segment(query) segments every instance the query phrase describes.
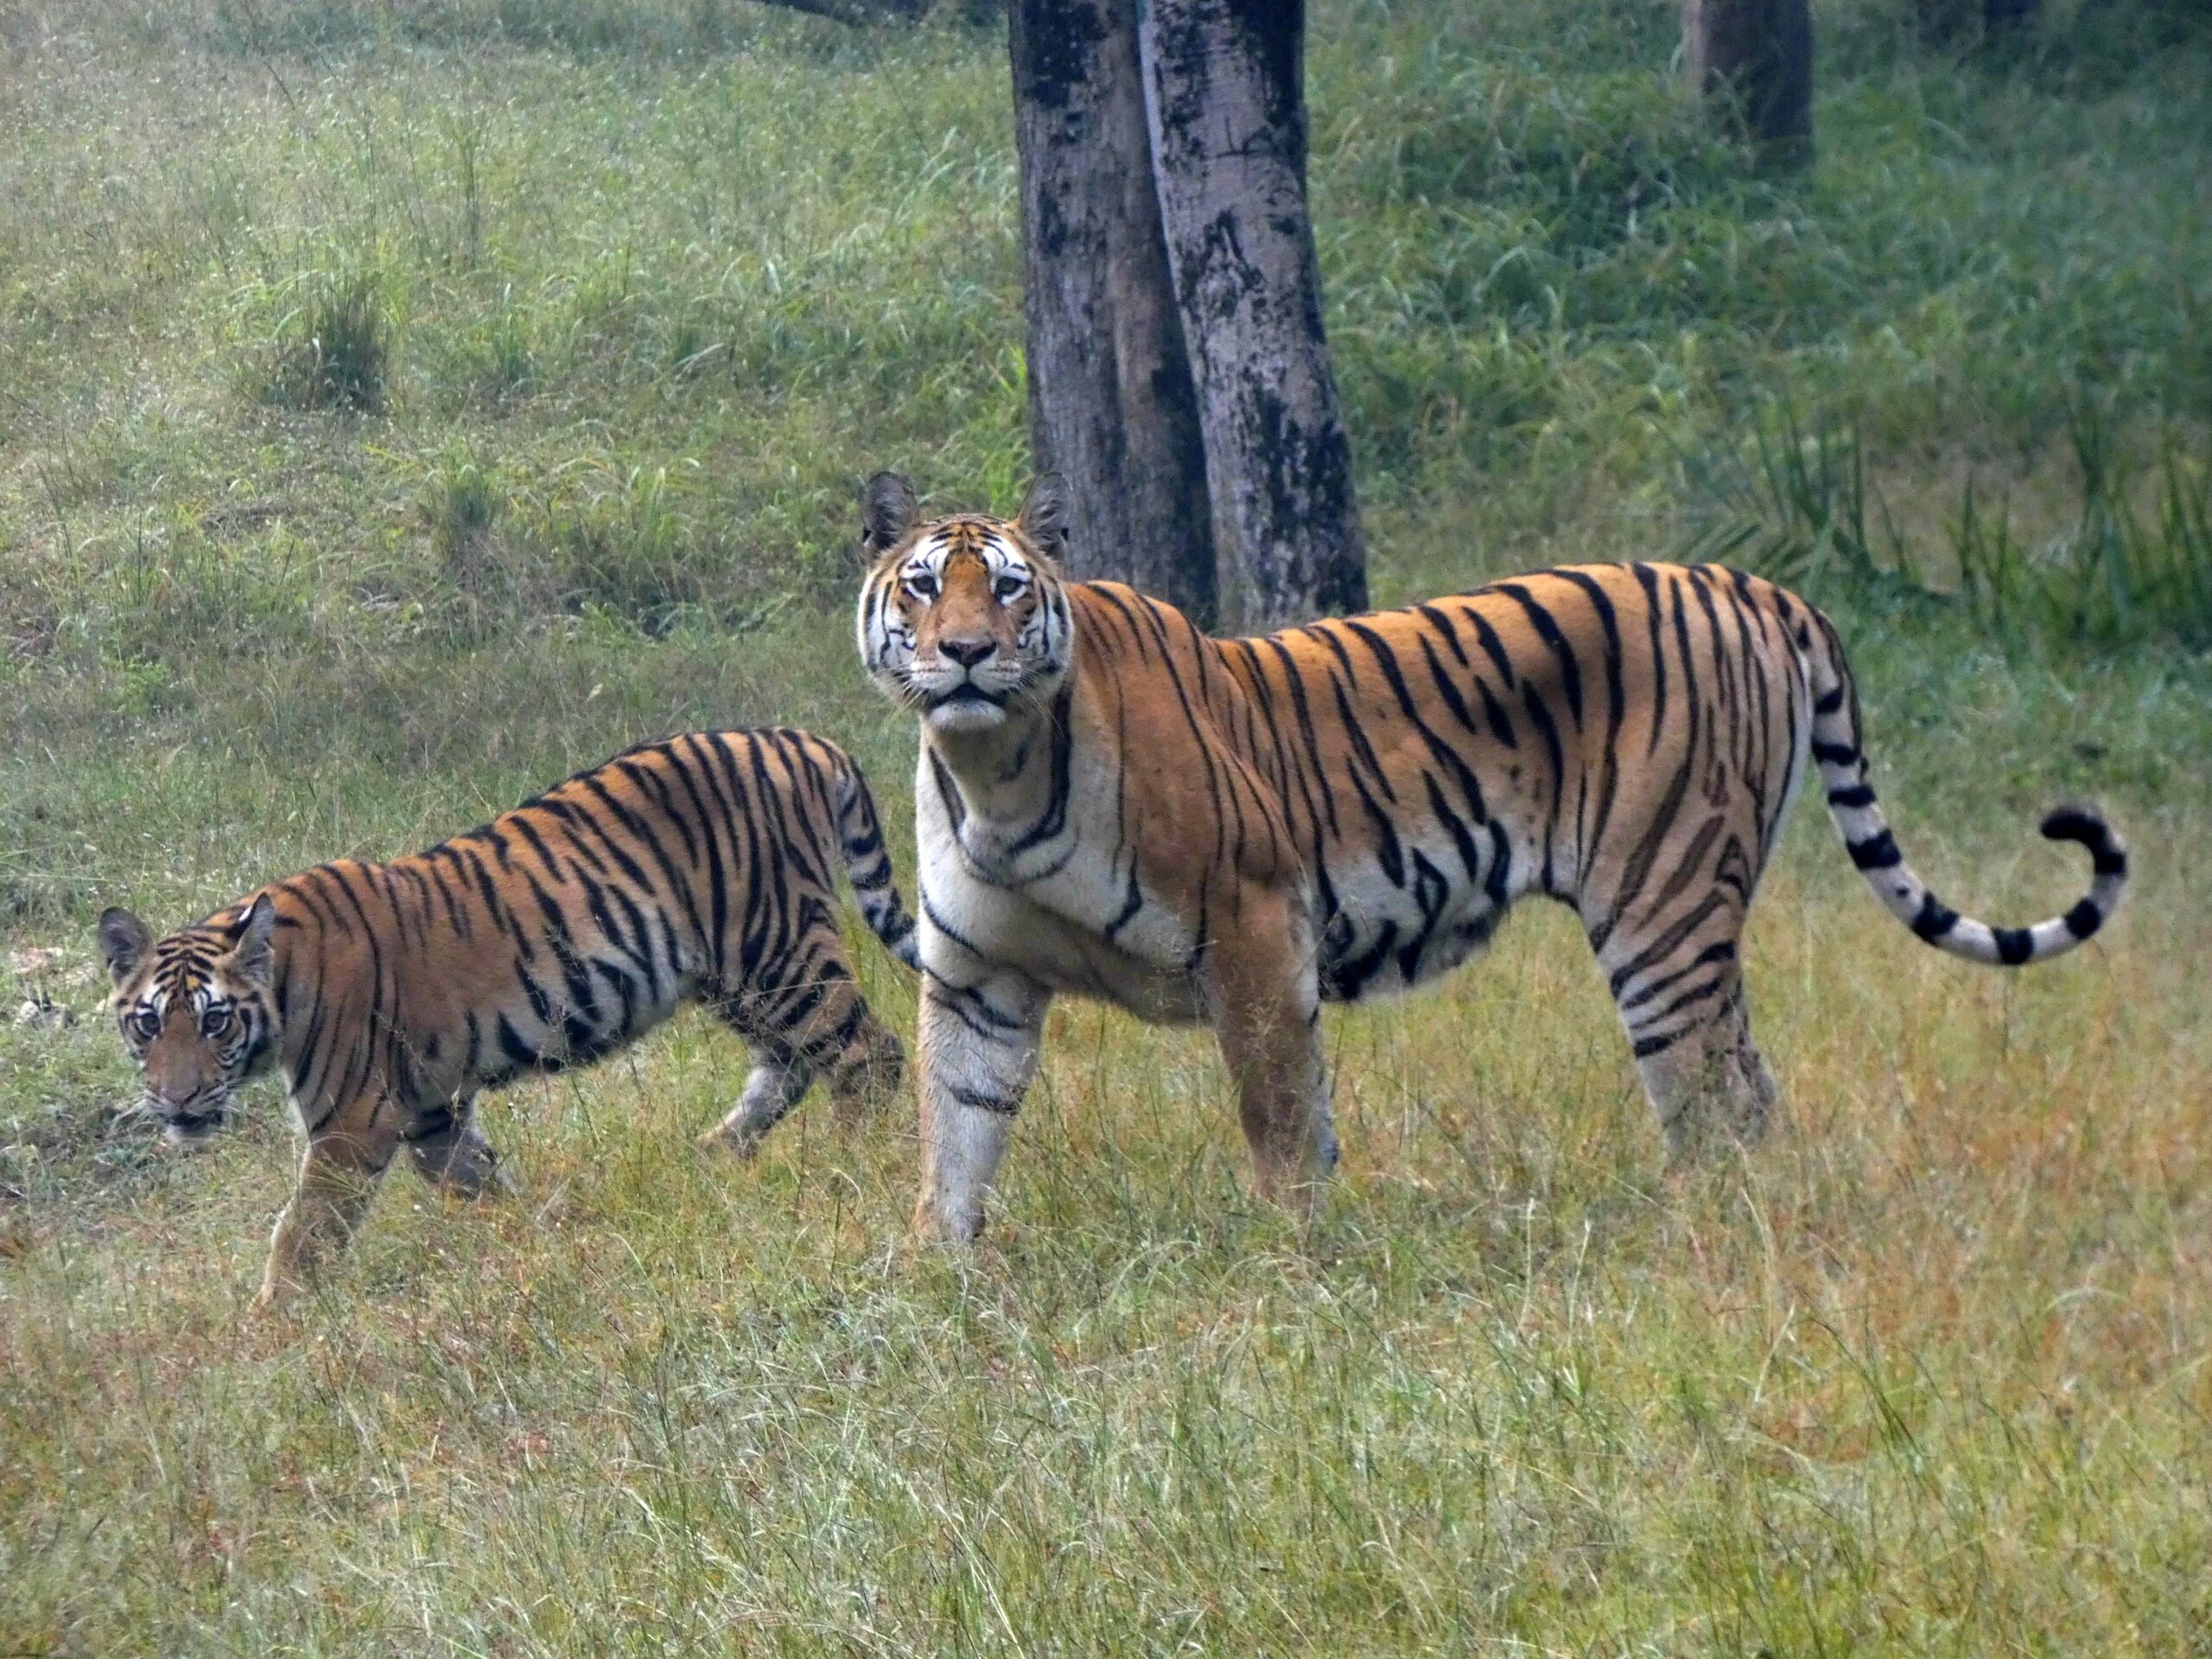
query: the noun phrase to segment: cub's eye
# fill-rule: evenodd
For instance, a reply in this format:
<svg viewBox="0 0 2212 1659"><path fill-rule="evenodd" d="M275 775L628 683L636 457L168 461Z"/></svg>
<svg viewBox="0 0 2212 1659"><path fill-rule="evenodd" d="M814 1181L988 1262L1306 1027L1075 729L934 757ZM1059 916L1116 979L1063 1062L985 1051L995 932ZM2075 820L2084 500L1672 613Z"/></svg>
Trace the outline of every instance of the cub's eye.
<svg viewBox="0 0 2212 1659"><path fill-rule="evenodd" d="M200 1023L202 1034L212 1040L219 1039L227 1035L232 1028L236 1016L231 1009L226 1007L212 1007L202 1014Z"/></svg>
<svg viewBox="0 0 2212 1659"><path fill-rule="evenodd" d="M158 1035L162 1027L162 1020L158 1012L149 1007L141 1007L130 1015L129 1025L130 1031L143 1040L150 1041Z"/></svg>
<svg viewBox="0 0 2212 1659"><path fill-rule="evenodd" d="M994 590L995 597L1002 603L1009 601L1017 597L1023 592L1027 585L1026 582L1019 576L1008 575L999 577L995 582Z"/></svg>
<svg viewBox="0 0 2212 1659"><path fill-rule="evenodd" d="M925 601L931 600L937 595L938 585L935 575L926 571L917 571L907 577L905 583L907 592L915 598Z"/></svg>

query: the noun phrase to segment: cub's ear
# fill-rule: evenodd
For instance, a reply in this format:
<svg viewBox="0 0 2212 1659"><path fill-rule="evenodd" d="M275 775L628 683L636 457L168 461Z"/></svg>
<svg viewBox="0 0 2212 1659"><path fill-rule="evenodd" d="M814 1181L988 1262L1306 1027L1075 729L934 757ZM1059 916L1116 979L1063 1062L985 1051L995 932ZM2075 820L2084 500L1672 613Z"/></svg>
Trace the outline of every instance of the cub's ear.
<svg viewBox="0 0 2212 1659"><path fill-rule="evenodd" d="M137 969L154 940L149 929L136 914L117 906L103 911L97 925L98 940L113 980L119 985Z"/></svg>
<svg viewBox="0 0 2212 1659"><path fill-rule="evenodd" d="M919 520L918 501L911 483L900 474L887 471L876 474L866 485L862 497L863 549L871 555L880 555L901 540Z"/></svg>
<svg viewBox="0 0 2212 1659"><path fill-rule="evenodd" d="M1014 522L1029 542L1039 550L1056 557L1065 549L1069 512L1068 487L1065 477L1055 471L1036 475Z"/></svg>
<svg viewBox="0 0 2212 1659"><path fill-rule="evenodd" d="M232 960L239 972L251 980L265 984L270 978L273 958L271 941L276 917L275 908L266 892L255 896L232 925Z"/></svg>

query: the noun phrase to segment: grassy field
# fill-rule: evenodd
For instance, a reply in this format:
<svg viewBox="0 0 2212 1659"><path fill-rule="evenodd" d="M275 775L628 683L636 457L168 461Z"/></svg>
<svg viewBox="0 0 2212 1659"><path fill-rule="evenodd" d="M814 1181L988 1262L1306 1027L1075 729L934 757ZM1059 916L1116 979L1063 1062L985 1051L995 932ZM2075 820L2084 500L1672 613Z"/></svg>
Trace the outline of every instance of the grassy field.
<svg viewBox="0 0 2212 1659"><path fill-rule="evenodd" d="M2072 901L2084 872L2032 837L2034 814L2069 794L2104 800L2137 852L2129 908L2091 949L2018 978L1936 957L1871 904L1816 807L1791 830L1751 931L1749 982L1788 1118L1756 1154L1670 1184L1611 1010L1568 918L1534 908L1440 994L1331 1018L1344 1179L1309 1236L1249 1203L1218 1065L1203 1039L1064 1007L985 1248L969 1262L910 1250L911 1105L845 1132L814 1102L746 1168L692 1151L742 1077L735 1043L690 1018L595 1071L513 1089L486 1113L522 1194L467 1209L396 1174L347 1264L292 1318L245 1317L293 1150L273 1087L218 1153L177 1157L125 1116L133 1078L104 1020L91 918L121 901L170 926L312 861L415 849L633 739L691 725L785 721L836 736L871 767L905 861L912 733L860 683L844 613L857 479L899 464L944 504L1012 504L1026 474L1014 195L1003 41L963 19L874 36L718 0L28 0L0 23L0 990L73 1007L73 1027L0 1027L0 1654L789 1652L2212 1653L2212 41L2182 7L2062 5L2024 48L1931 41L1886 0L1823 4L1820 161L1777 181L1705 136L1670 89L1671 9L1653 0L1316 0L1310 64L1318 233L1382 598L1387 602L1554 560L1722 548L1801 582L1853 642L1883 790L1909 854L1955 903L2015 922ZM870 993L906 1026L912 987L867 943Z"/></svg>

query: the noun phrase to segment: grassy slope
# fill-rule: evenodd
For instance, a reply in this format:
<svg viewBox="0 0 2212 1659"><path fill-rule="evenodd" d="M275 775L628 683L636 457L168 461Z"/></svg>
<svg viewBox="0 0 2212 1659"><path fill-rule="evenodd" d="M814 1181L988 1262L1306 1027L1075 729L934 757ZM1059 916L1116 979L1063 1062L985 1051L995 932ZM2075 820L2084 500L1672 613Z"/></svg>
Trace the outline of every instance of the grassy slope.
<svg viewBox="0 0 2212 1659"><path fill-rule="evenodd" d="M1068 1007L1014 1158L993 1245L970 1267L903 1253L912 1147L898 1113L851 1137L804 1111L753 1169L701 1164L688 1144L734 1084L735 1046L690 1020L594 1074L513 1090L489 1113L528 1197L469 1212L395 1179L346 1272L296 1324L240 1325L289 1153L276 1105L211 1158L175 1160L113 1121L130 1084L106 1030L0 1033L0 1650L556 1651L742 1642L798 1649L1527 1647L1543 1651L2175 1651L2202 1640L2212 1033L2198 980L2212 888L2181 856L2212 832L2212 671L2176 650L1994 652L1951 609L1810 573L1855 645L1885 785L1909 849L1954 899L2006 919L2045 913L2080 875L2026 834L2034 810L2069 791L2106 798L2141 852L2136 901L2112 938L2063 967L2012 980L1934 958L1868 904L1815 810L1792 832L1752 932L1751 987L1792 1121L1751 1161L1669 1187L1609 1009L1564 917L1532 912L1443 993L1332 1020L1349 1174L1313 1240L1247 1205L1217 1068L1202 1041ZM847 741L895 801L912 738L855 683L837 610L851 480L897 461L950 500L1010 500L1023 470L1012 180L997 43L952 30L880 41L734 8L302 4L23 8L0 24L0 925L10 947L61 944L50 988L90 1010L89 917L118 896L173 920L315 859L416 846L635 736L690 723L789 721ZM1858 423L1891 515L1929 541L1972 476L2051 524L2074 486L2050 442L2084 395L2135 435L2212 416L2203 48L2093 39L2073 60L1961 73L1902 44L1878 7L1829 8L1821 163L1781 192L1697 136L1664 92L1662 7L1324 6L1314 24L1315 183L1340 367L1353 408L1381 593L1394 599L1558 556L1663 550L1693 534L1769 400ZM359 278L394 319L385 412L359 418L267 402L319 295ZM873 990L903 1020L912 993L871 949Z"/></svg>

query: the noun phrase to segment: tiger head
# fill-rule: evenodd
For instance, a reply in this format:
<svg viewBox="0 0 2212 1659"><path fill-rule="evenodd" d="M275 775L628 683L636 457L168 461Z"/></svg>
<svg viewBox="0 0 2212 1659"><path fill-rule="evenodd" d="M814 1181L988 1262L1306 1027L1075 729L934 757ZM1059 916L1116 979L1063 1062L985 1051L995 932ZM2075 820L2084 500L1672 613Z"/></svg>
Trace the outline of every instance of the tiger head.
<svg viewBox="0 0 2212 1659"><path fill-rule="evenodd" d="M271 988L275 906L264 893L246 905L156 941L145 923L128 911L111 907L99 918L98 937L115 985L110 1003L125 1045L139 1065L148 1109L162 1120L170 1143L186 1147L207 1142L227 1118L235 1090L271 1053L277 1018Z"/></svg>
<svg viewBox="0 0 2212 1659"><path fill-rule="evenodd" d="M967 514L923 524L913 489L903 477L886 472L870 480L863 498L863 553L872 562L858 607L858 644L868 672L893 700L918 709L929 733L944 734L995 731L1017 706L1048 704L1065 682L1071 664L1072 636L1067 597L1056 560L1065 545L1065 496L1057 474L1039 477L1020 512L1011 521Z"/></svg>

